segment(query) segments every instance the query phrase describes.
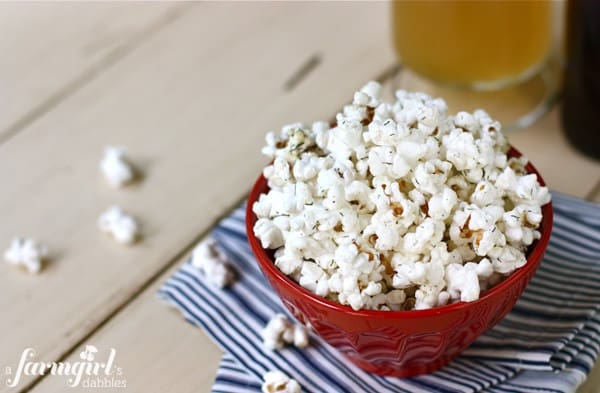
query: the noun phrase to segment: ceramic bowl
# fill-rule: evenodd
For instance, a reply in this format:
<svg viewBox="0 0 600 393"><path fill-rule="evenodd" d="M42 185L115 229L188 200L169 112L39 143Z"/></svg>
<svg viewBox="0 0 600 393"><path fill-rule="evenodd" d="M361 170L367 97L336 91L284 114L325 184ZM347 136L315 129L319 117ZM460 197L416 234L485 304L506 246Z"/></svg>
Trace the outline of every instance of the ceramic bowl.
<svg viewBox="0 0 600 393"><path fill-rule="evenodd" d="M273 263L273 252L262 248L260 241L253 235L253 226L257 219L251 207L261 194L269 192L266 179L261 175L254 185L247 204L246 225L249 242L262 271L289 311L300 321L311 326L320 337L347 357L352 362L366 371L382 375L408 377L435 371L447 364L471 344L476 338L499 322L513 307L537 269L549 241L553 219L551 202L542 207L543 219L540 226L541 238L530 246L527 256L527 264L514 272L502 282L484 293L478 300L471 302L461 302L426 310L396 311L354 310L350 307L320 297L302 287L282 273ZM527 167L528 172L536 174L540 183L544 185L543 179L530 163ZM509 156L521 156L517 150L511 149Z"/></svg>

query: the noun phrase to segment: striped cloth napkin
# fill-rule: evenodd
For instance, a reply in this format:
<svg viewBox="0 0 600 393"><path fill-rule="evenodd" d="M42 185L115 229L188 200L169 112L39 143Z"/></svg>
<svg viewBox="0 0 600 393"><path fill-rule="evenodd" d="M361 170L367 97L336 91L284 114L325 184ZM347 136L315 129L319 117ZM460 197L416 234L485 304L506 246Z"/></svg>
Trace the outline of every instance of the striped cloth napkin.
<svg viewBox="0 0 600 393"><path fill-rule="evenodd" d="M201 273L188 262L164 285L158 294L164 301L180 310L186 320L206 331L225 352L212 392L259 392L263 373L270 370L281 370L300 382L304 392L528 392L573 392L585 379L593 365L600 349L600 206L555 193L553 199L555 214L552 238L541 266L515 307L499 324L476 340L469 348L449 365L435 373L407 379L377 376L362 371L314 335L311 346L301 350L291 347L272 352L263 347L260 331L273 314L286 311L260 271L247 242L244 225L244 208L240 207L214 229L213 236L236 268L239 278L233 286L223 290L209 283Z"/></svg>

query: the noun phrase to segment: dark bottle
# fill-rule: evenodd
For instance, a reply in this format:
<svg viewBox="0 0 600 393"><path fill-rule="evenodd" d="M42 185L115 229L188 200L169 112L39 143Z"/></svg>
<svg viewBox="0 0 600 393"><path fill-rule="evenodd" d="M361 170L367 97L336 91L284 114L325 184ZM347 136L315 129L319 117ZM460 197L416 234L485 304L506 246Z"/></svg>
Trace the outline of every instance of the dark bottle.
<svg viewBox="0 0 600 393"><path fill-rule="evenodd" d="M567 7L567 63L564 81L564 94L562 110L562 125L568 139L572 145L582 152L596 159L600 159L600 0L569 0Z"/></svg>

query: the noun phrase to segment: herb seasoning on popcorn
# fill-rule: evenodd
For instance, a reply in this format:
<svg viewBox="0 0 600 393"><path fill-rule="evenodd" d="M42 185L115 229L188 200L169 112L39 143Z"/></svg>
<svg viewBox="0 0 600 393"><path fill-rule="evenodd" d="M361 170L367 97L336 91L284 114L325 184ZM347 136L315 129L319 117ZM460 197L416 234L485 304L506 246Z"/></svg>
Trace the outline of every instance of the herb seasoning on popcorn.
<svg viewBox="0 0 600 393"><path fill-rule="evenodd" d="M501 125L482 110L449 115L444 101L420 93L396 92L396 102L387 103L380 98L380 84L370 81L337 116L335 128L321 121L312 125L294 124L283 127L279 134L268 133L263 153L274 161L262 171L271 189L254 203L253 210L257 217L254 232L264 248L275 250L275 265L300 285L318 295L358 309L391 310L427 309L459 301L474 301L485 291L525 264L527 248L541 236L537 229L542 219L541 206L551 201L548 189L540 185L535 174L527 174L527 159L507 156L510 146L500 131Z"/></svg>

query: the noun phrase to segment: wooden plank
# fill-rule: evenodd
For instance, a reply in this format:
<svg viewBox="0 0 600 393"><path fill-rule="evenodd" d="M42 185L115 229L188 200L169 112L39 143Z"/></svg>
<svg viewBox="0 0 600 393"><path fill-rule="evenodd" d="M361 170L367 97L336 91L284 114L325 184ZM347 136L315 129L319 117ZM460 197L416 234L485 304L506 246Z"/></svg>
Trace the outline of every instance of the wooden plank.
<svg viewBox="0 0 600 393"><path fill-rule="evenodd" d="M5 266L0 269L3 321L0 325L0 364L14 364L25 347L34 347L40 360L60 359L162 271L165 266L199 234L206 230L225 209L233 205L248 189L266 161L258 154L265 131L295 120L327 118L350 97L353 90L394 60L388 48L386 4L335 4L203 3L163 30L114 67L93 80L46 115L0 146L0 218L0 242L5 245L15 233L32 236L47 244L54 256L43 274L32 277ZM96 171L104 144L127 145L132 159L145 175L143 181L124 191L111 190ZM118 246L96 230L96 218L107 206L116 202L141 219L143 242L132 248ZM282 88L291 75L316 52L321 58L320 64L290 91ZM332 20L343 21L332 28Z"/></svg>
<svg viewBox="0 0 600 393"><path fill-rule="evenodd" d="M0 125L0 141L4 140L57 104L79 86L86 83L104 68L125 55L142 41L171 20L174 12L183 6L163 3L144 4L124 3L44 3L4 2L0 5L0 52L2 56L0 63L0 85L2 89Z"/></svg>
<svg viewBox="0 0 600 393"><path fill-rule="evenodd" d="M599 203L600 203L600 178L592 190L587 195L586 199L592 202Z"/></svg>
<svg viewBox="0 0 600 393"><path fill-rule="evenodd" d="M600 362L597 362L594 368L591 372L586 381L577 391L577 393L600 393Z"/></svg>
<svg viewBox="0 0 600 393"><path fill-rule="evenodd" d="M124 310L112 319L94 335L77 347L67 358L67 362L78 362L80 352L89 344L98 347L103 360L111 347L117 350L116 363L122 370L122 376L117 378L125 380L128 392L208 392L214 380L217 367L223 352L200 330L185 322L179 312L160 303L156 297L156 293L164 281L175 272L176 268L172 268ZM56 392L65 389L66 378L50 376L45 378L34 388L32 392ZM75 388L69 388L70 392L87 392L91 390L83 385Z"/></svg>

